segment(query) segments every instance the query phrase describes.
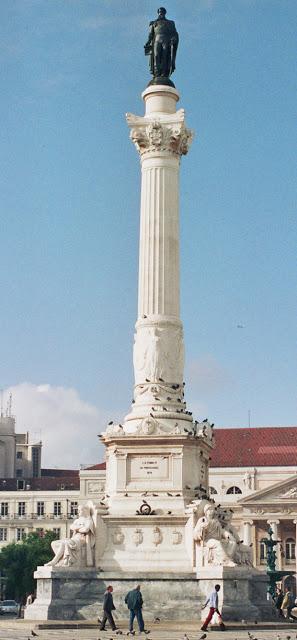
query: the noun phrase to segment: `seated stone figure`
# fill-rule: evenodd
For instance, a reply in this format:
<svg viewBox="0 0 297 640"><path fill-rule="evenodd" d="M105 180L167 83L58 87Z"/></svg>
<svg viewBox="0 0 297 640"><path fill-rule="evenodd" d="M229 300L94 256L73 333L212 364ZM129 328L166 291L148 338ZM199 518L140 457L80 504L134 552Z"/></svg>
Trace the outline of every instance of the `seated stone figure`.
<svg viewBox="0 0 297 640"><path fill-rule="evenodd" d="M95 515L93 505L87 505L80 505L78 509L78 516L73 522L69 529L73 532L72 537L53 541L51 546L55 555L53 559L44 566L69 566L73 567L86 566L94 566L95 530Z"/></svg>
<svg viewBox="0 0 297 640"><path fill-rule="evenodd" d="M206 504L204 508L204 516L199 518L195 527L193 535L194 539L201 547L206 549L206 555L204 558L207 565L235 566L245 564L252 565L251 552L250 548L242 544L237 533L231 524L232 513L227 510L219 510L214 505Z"/></svg>

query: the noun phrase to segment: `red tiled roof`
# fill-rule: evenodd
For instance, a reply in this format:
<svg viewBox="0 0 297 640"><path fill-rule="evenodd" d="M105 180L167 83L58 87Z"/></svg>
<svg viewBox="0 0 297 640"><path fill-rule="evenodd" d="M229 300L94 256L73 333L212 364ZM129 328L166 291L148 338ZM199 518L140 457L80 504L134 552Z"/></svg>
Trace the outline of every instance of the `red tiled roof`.
<svg viewBox="0 0 297 640"><path fill-rule="evenodd" d="M86 469L83 470L105 470L106 468L106 463L104 462L100 463L99 463L86 468Z"/></svg>
<svg viewBox="0 0 297 640"><path fill-rule="evenodd" d="M211 454L210 467L233 467L268 466L297 466L297 427L258 427L256 428L217 428L214 433L215 437L215 446Z"/></svg>

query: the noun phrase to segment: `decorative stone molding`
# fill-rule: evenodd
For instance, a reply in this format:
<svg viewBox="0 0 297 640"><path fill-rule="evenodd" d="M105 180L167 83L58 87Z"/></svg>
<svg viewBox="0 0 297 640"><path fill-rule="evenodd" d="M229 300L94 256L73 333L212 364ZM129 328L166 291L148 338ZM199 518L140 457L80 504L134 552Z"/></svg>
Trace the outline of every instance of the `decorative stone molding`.
<svg viewBox="0 0 297 640"><path fill-rule="evenodd" d="M143 543L143 533L141 529L137 528L136 528L133 533L132 539L136 547Z"/></svg>
<svg viewBox="0 0 297 640"><path fill-rule="evenodd" d="M124 541L125 537L123 533L120 528L117 528L113 533L112 537L113 541L114 544L117 545L122 544Z"/></svg>
<svg viewBox="0 0 297 640"><path fill-rule="evenodd" d="M182 541L182 533L179 531L175 529L172 533L172 543L173 545L177 545L181 543Z"/></svg>
<svg viewBox="0 0 297 640"><path fill-rule="evenodd" d="M157 546L162 543L163 537L160 529L157 525L153 530L153 543L156 547Z"/></svg>
<svg viewBox="0 0 297 640"><path fill-rule="evenodd" d="M296 499L297 497L297 486L294 486L289 489L285 490L284 492L280 494L280 497L283 498Z"/></svg>
<svg viewBox="0 0 297 640"><path fill-rule="evenodd" d="M172 114L163 114L159 116L154 115L153 118L136 116L130 113L126 114L127 123L131 130L130 137L135 145L137 150L141 156L158 152L164 152L177 156L186 155L194 136L193 131L185 127L184 121L185 117L183 108Z"/></svg>

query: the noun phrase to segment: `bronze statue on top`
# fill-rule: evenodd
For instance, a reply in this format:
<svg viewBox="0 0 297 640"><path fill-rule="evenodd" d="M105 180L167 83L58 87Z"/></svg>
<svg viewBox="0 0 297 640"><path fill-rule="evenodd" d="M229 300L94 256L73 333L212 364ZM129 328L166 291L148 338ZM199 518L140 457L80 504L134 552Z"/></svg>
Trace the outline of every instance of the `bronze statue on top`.
<svg viewBox="0 0 297 640"><path fill-rule="evenodd" d="M175 61L179 38L178 34L176 30L174 21L166 19L166 10L163 6L158 9L158 18L150 23L148 40L144 47L146 55L150 55L149 63L150 71L154 78L148 85L157 84L164 84L174 87L173 82L168 78L175 71Z"/></svg>

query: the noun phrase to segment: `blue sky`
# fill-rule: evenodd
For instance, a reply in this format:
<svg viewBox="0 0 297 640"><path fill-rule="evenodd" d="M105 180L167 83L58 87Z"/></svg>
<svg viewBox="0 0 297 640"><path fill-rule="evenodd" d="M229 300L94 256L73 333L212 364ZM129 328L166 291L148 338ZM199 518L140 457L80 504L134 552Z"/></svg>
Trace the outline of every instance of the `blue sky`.
<svg viewBox="0 0 297 640"><path fill-rule="evenodd" d="M141 94L150 78L143 50L149 21L155 17L158 4L149 0L4 0L0 7L1 100L0 105L1 154L0 284L1 306L1 354L0 387L13 390L18 429L41 430L47 449L44 462L52 465L57 436L66 444L74 431L72 448L57 459L62 464L94 462L100 457L96 439L107 418L122 418L130 406L133 382L132 357L133 330L136 318L140 180L139 161L125 122L125 112L143 113ZM219 426L247 426L249 409L252 425L296 425L296 136L296 36L297 2L293 0L169 0L165 5L181 36L174 79L181 96L180 106L185 107L188 125L196 130L196 138L181 168L181 305L186 345L186 398L199 419L208 416Z"/></svg>

